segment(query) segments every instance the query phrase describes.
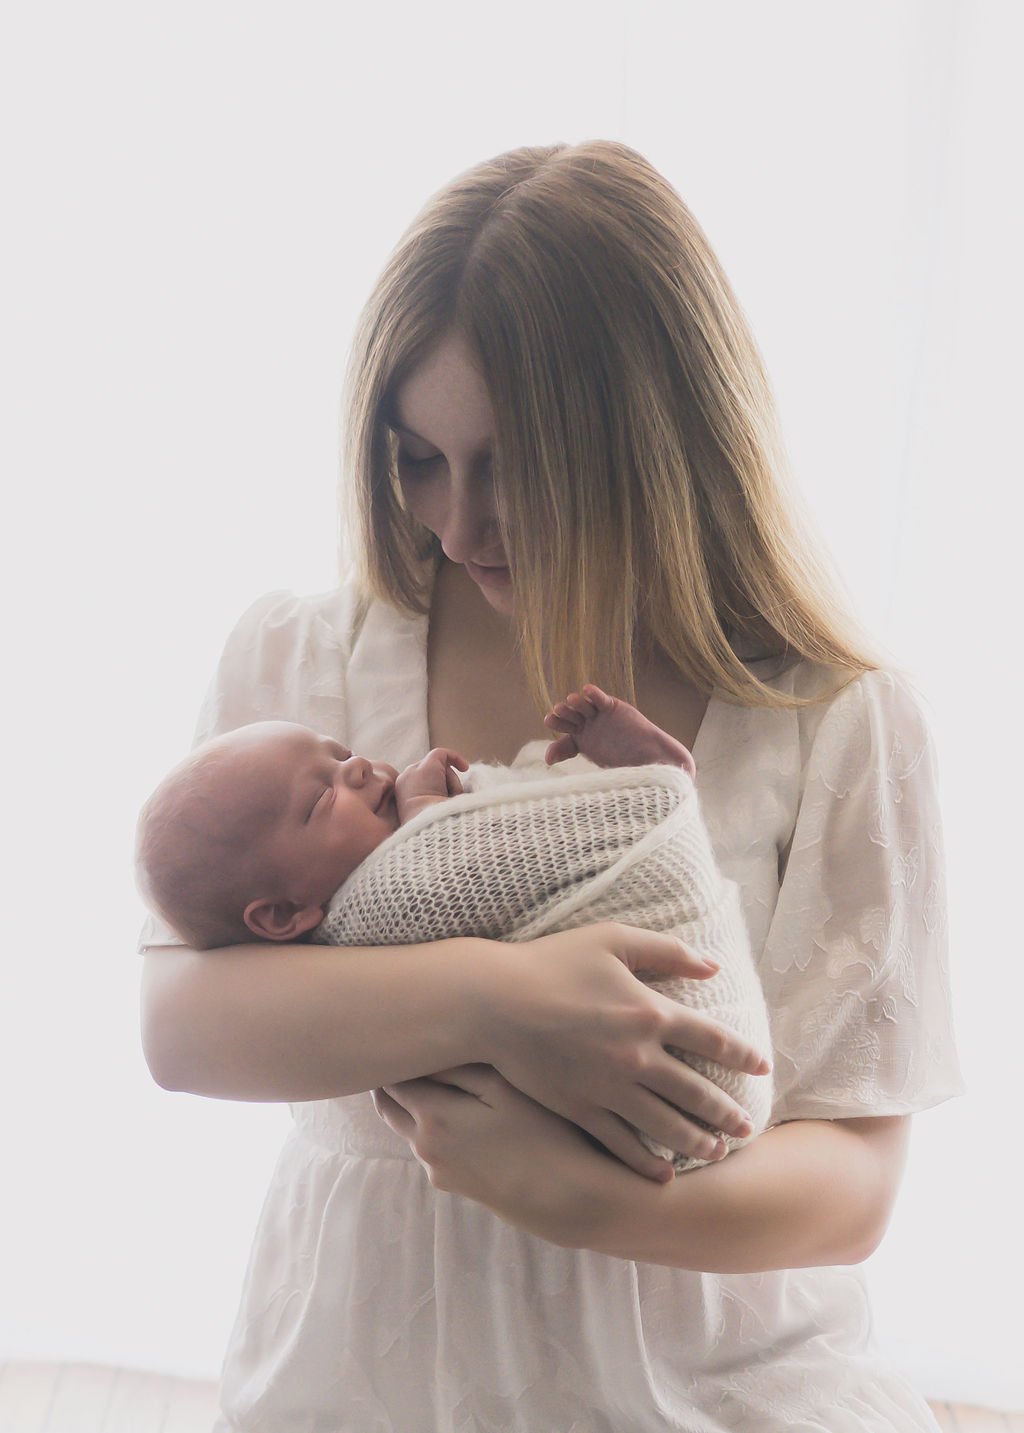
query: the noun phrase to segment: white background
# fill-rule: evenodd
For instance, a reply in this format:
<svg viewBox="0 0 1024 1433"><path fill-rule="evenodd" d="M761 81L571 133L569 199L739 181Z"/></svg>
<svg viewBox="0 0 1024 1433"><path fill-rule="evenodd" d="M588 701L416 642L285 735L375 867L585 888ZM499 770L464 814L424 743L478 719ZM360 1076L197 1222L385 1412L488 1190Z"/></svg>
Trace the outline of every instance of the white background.
<svg viewBox="0 0 1024 1433"><path fill-rule="evenodd" d="M272 587L317 591L334 582L338 396L352 321L389 249L424 198L462 167L514 145L611 136L635 145L669 175L703 223L747 309L776 383L795 471L865 620L925 690L941 747L950 862L955 993L969 1097L920 1117L911 1170L887 1243L872 1262L880 1327L895 1355L928 1395L1024 1407L1021 1349L1020 968L1019 709L1021 219L1018 213L1022 12L1013 0L799 0L462 4L265 3L259 0L42 3L6 6L0 24L2 406L6 935L0 1037L5 1103L0 1234L0 1356L91 1360L211 1375L226 1337L253 1223L286 1117L282 1111L169 1096L150 1083L137 1046L135 937L141 916L128 869L135 810L187 744L199 700L227 629L252 598Z"/></svg>

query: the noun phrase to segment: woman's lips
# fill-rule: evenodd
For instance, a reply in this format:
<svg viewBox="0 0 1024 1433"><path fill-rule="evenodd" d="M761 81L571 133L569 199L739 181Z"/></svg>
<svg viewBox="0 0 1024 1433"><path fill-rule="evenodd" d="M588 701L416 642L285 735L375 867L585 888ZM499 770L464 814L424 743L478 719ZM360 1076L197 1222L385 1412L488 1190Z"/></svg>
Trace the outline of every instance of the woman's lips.
<svg viewBox="0 0 1024 1433"><path fill-rule="evenodd" d="M472 579L480 585L493 588L503 588L509 586L511 582L511 574L507 565L483 565L467 560L465 564L467 570Z"/></svg>

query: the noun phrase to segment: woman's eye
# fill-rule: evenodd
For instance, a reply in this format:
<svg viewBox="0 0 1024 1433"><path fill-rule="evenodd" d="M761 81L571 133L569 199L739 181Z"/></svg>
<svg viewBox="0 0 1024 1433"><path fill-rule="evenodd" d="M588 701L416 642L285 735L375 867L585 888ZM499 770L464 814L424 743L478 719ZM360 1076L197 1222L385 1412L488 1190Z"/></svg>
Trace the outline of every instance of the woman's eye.
<svg viewBox="0 0 1024 1433"><path fill-rule="evenodd" d="M443 455L437 453L424 457L416 457L400 449L397 455L399 465L405 468L424 470L441 461Z"/></svg>

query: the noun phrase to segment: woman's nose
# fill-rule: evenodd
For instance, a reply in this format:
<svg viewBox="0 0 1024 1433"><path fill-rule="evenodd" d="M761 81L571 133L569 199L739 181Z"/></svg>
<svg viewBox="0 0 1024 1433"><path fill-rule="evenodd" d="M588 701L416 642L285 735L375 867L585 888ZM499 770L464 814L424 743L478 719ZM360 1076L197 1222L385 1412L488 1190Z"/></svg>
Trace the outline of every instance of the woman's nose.
<svg viewBox="0 0 1024 1433"><path fill-rule="evenodd" d="M453 477L449 482L443 524L438 534L445 554L451 561L459 563L480 555L489 547L496 544L498 532L492 483L478 478L465 483Z"/></svg>

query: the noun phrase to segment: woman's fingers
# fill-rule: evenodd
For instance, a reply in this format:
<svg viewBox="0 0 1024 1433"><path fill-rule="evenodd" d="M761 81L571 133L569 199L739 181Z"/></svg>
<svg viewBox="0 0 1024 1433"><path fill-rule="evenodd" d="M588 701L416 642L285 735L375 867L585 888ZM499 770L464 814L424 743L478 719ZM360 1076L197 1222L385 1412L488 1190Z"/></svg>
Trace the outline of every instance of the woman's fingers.
<svg viewBox="0 0 1024 1433"><path fill-rule="evenodd" d="M709 1061L750 1075L765 1073L770 1069L760 1050L719 1023L647 985L646 977L713 978L718 967L692 952L673 936L607 923L539 938L518 948L505 988L515 997L514 1017L495 1027L491 1046L499 1071L516 1089L594 1136L639 1173L653 1173L629 1125L678 1153L706 1159L715 1157L714 1139L703 1126L741 1139L752 1131L746 1110L687 1061Z"/></svg>
<svg viewBox="0 0 1024 1433"><path fill-rule="evenodd" d="M489 1065L470 1065L442 1071L427 1078L411 1080L374 1092L374 1102L378 1112L395 1132L407 1139L419 1157L431 1162L439 1154L438 1139L448 1140L439 1127L457 1118L464 1136L469 1127L465 1123L466 1111L462 1101L453 1107L452 1098L461 1095L501 1115L503 1101L524 1099ZM670 1163L645 1147L634 1128L609 1111L599 1111L583 1127L595 1140L641 1175L660 1181L672 1176ZM661 1141L681 1152L711 1158L703 1149L714 1149L717 1143L652 1096L637 1102L664 1131L672 1134L674 1142ZM659 1119L659 1105L666 1115Z"/></svg>
<svg viewBox="0 0 1024 1433"><path fill-rule="evenodd" d="M595 945L606 948L633 973L699 979L706 979L717 973L720 968L717 963L692 950L676 937L667 933L649 931L612 922L608 922L589 928Z"/></svg>
<svg viewBox="0 0 1024 1433"><path fill-rule="evenodd" d="M501 1078L492 1067L484 1065L466 1065L439 1072L431 1076L401 1082L373 1091L373 1098L377 1110L397 1132L408 1139L423 1118L449 1107L453 1091L493 1107L497 1083Z"/></svg>
<svg viewBox="0 0 1024 1433"><path fill-rule="evenodd" d="M486 1104L493 1106L496 1102L496 1096L503 1081L497 1071L491 1066L483 1064L468 1064L435 1073L422 1083L447 1086L469 1094Z"/></svg>
<svg viewBox="0 0 1024 1433"><path fill-rule="evenodd" d="M767 1075L773 1067L767 1057L739 1035L699 1012L682 1005L666 996L661 996L667 1003L667 1008L663 1008L664 1024L660 1043L670 1052L678 1051L681 1056L700 1056L726 1068L752 1075Z"/></svg>
<svg viewBox="0 0 1024 1433"><path fill-rule="evenodd" d="M703 1128L652 1090L637 1086L628 1102L631 1121L605 1110L581 1112L578 1124L596 1141L639 1174L660 1182L672 1176L669 1162L648 1149L639 1138L638 1130L682 1156L712 1162L724 1156L727 1146L716 1130L741 1138L751 1132L750 1120L737 1105L694 1071L685 1066L689 1087L687 1095L689 1113L713 1126L711 1131ZM502 1098L521 1099L490 1065L463 1066L374 1091L373 1098L379 1115L395 1133L406 1139L419 1157L431 1165L439 1152L438 1139L448 1141L444 1130L457 1118L464 1137L473 1126L464 1124L470 1108L502 1111Z"/></svg>
<svg viewBox="0 0 1024 1433"><path fill-rule="evenodd" d="M415 1136L416 1123L413 1117L394 1097L390 1090L379 1088L372 1091L372 1097L377 1113L394 1132L407 1140L411 1140Z"/></svg>
<svg viewBox="0 0 1024 1433"><path fill-rule="evenodd" d="M607 1111L602 1111L600 1115L585 1126L586 1132L605 1149L637 1173L655 1181L664 1182L673 1177L673 1170L668 1161L652 1153L641 1141L635 1129L625 1122Z"/></svg>
<svg viewBox="0 0 1024 1433"><path fill-rule="evenodd" d="M439 1119L443 1120L446 1107L450 1109L452 1099L463 1095L468 1099L475 1098L461 1086L453 1088L454 1082L439 1083L428 1077L403 1082L374 1090L372 1096L377 1112L393 1131L407 1141L419 1157L424 1133L432 1128L436 1131Z"/></svg>
<svg viewBox="0 0 1024 1433"><path fill-rule="evenodd" d="M652 1069L617 1100L613 1116L679 1154L711 1161L727 1152L720 1135L742 1140L753 1133L753 1124L749 1114L730 1096L687 1064L669 1056L666 1071ZM607 1112L588 1109L577 1116L578 1123L604 1142ZM620 1144L613 1149L623 1157Z"/></svg>
<svg viewBox="0 0 1024 1433"><path fill-rule="evenodd" d="M772 1067L767 1057L739 1035L697 1011L662 994L664 1022L662 1044L666 1047L675 1047L687 1054L703 1056L725 1067L751 1074L768 1074ZM690 979L711 979L719 972L719 965L688 947L675 936L611 924L607 947L634 973L661 977L669 975Z"/></svg>
<svg viewBox="0 0 1024 1433"><path fill-rule="evenodd" d="M735 1100L684 1062L677 1061L676 1066L686 1073L672 1079L652 1077L645 1087L637 1087L629 1102L629 1119L656 1140L683 1154L695 1154L702 1158L713 1157L709 1136L712 1144L719 1133L741 1140L752 1134L753 1124L749 1113Z"/></svg>
<svg viewBox="0 0 1024 1433"><path fill-rule="evenodd" d="M638 1131L681 1156L712 1162L724 1157L728 1148L722 1137L699 1126L650 1092L638 1090L631 1104L636 1120L629 1122L607 1111L600 1111L580 1125L611 1153L640 1174L658 1181L671 1176L672 1170L667 1160L651 1152L640 1140ZM750 1122L746 1121L746 1133L750 1133Z"/></svg>

